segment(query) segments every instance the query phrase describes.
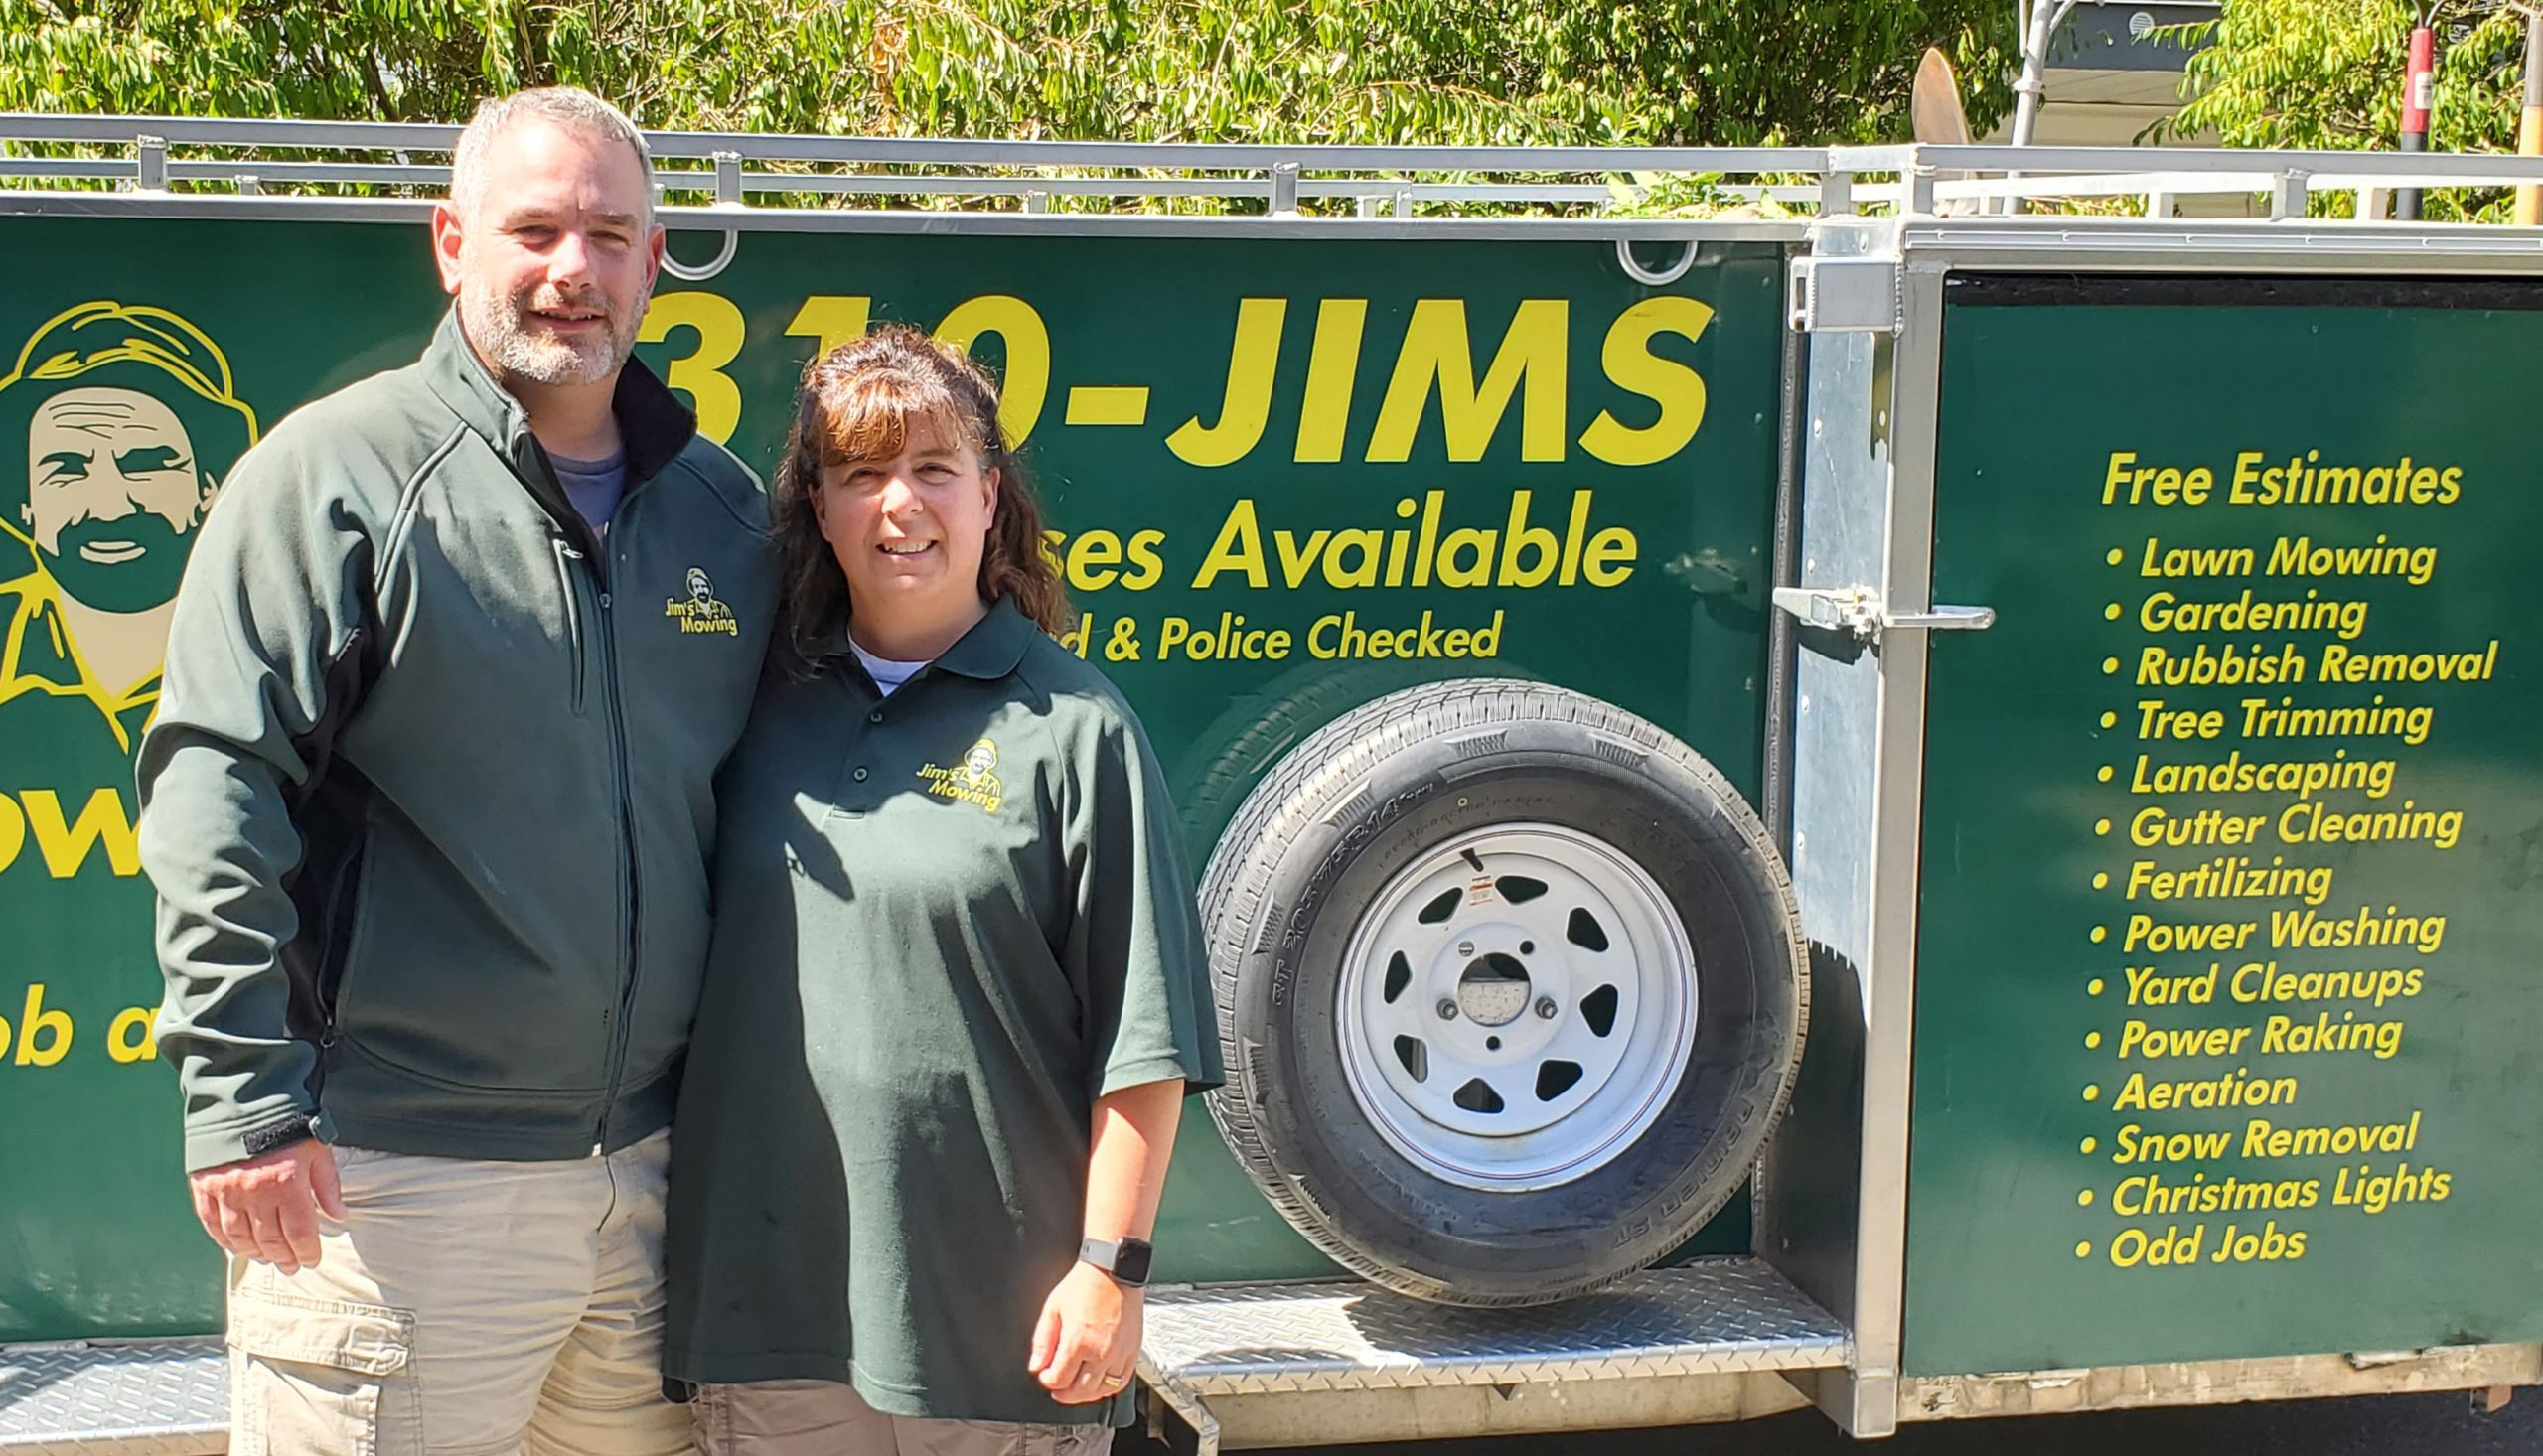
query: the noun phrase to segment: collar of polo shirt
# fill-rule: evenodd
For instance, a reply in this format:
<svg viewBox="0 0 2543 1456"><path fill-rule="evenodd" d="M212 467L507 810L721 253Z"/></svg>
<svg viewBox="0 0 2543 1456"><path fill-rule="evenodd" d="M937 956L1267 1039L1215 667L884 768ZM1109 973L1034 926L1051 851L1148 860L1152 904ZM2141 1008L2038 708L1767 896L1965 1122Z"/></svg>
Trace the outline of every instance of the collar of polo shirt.
<svg viewBox="0 0 2543 1456"><path fill-rule="evenodd" d="M979 680L996 680L1014 671L1037 628L1014 607L1010 599L1001 597L986 616L934 661L935 667Z"/></svg>

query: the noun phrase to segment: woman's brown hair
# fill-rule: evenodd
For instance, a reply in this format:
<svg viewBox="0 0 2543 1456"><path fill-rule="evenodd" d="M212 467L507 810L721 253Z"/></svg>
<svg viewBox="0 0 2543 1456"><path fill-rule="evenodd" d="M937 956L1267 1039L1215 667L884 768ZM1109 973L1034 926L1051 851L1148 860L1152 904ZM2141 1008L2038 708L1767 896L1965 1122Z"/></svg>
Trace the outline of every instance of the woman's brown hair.
<svg viewBox="0 0 2543 1456"><path fill-rule="evenodd" d="M848 651L844 629L851 613L846 583L814 509L823 467L896 457L914 428L968 441L984 469L997 474L997 500L985 540L977 588L984 601L1007 597L1026 618L1049 634L1064 630L1072 616L1056 569L1043 551L1043 518L1033 489L999 429L997 385L967 354L906 325L888 324L818 357L804 371L794 425L778 471L771 505L784 596L775 645L781 663L798 675L810 675Z"/></svg>

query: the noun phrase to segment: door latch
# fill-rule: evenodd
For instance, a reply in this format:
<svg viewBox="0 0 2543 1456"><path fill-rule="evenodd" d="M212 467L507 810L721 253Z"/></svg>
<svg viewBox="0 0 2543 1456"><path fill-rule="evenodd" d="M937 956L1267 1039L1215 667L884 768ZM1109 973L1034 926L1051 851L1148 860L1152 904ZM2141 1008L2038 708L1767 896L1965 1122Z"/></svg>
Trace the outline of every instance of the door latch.
<svg viewBox="0 0 2543 1456"><path fill-rule="evenodd" d="M1876 641L1883 631L1898 628L1918 628L1930 630L1983 630L1995 624L1996 612L1988 607L1937 605L1922 613L1891 613L1874 590L1863 586L1837 589L1784 587L1773 590L1773 605L1811 626L1849 632L1866 641Z"/></svg>

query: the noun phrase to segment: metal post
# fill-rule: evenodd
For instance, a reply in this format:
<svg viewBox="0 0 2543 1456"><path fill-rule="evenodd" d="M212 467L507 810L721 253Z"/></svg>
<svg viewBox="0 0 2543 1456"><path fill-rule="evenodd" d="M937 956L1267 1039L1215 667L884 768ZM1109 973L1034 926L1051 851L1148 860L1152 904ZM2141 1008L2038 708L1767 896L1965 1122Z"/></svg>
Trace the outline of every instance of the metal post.
<svg viewBox="0 0 2543 1456"><path fill-rule="evenodd" d="M2310 173L2301 169L2287 169L2279 174L2272 192L2271 220L2302 220L2308 214Z"/></svg>
<svg viewBox="0 0 2543 1456"><path fill-rule="evenodd" d="M2045 89L2045 66L2052 37L2072 9L2077 0L2032 0L2022 39L2022 65L2015 86L2019 99L2011 141L2016 148L2031 146ZM2024 212L2023 199L2011 195L2005 200L2008 213ZM2008 181L2019 177L2019 173L2008 173Z"/></svg>
<svg viewBox="0 0 2543 1456"><path fill-rule="evenodd" d="M2518 153L2527 156L2543 156L2543 11L2528 12L2523 103L2520 118ZM2522 227L2543 224L2543 185L2520 185L2515 192L2514 222Z"/></svg>
<svg viewBox="0 0 2543 1456"><path fill-rule="evenodd" d="M1271 201L1270 212L1276 217L1294 217L1298 215L1298 195L1299 165L1294 162L1277 162L1271 169Z"/></svg>
<svg viewBox="0 0 2543 1456"><path fill-rule="evenodd" d="M145 134L136 137L136 190L143 192L166 192L168 179L167 164L168 143L164 137Z"/></svg>
<svg viewBox="0 0 2543 1456"><path fill-rule="evenodd" d="M2032 0L2022 38L2022 66L2015 87L2019 96L2011 144L2020 148L2032 144L2038 112L2045 90L2044 71L2051 38L2077 0Z"/></svg>
<svg viewBox="0 0 2543 1456"><path fill-rule="evenodd" d="M2433 32L2423 11L2421 20L2411 34L2406 76L2406 93L2401 125L2400 150L2405 153L2426 152L2434 101ZM2408 186L2398 191L2396 217L2403 221L2421 219L2422 190Z"/></svg>
<svg viewBox="0 0 2543 1456"><path fill-rule="evenodd" d="M1850 171L1832 170L1822 175L1819 214L1822 218L1853 214L1856 210L1853 195L1854 174Z"/></svg>

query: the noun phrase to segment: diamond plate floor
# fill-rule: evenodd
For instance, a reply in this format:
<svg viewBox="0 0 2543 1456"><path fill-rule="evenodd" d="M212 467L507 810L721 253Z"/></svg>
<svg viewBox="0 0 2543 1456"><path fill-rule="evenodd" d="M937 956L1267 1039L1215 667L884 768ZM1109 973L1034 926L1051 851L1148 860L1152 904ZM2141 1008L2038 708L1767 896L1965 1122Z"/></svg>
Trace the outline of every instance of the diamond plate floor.
<svg viewBox="0 0 2543 1456"><path fill-rule="evenodd" d="M1722 1257L1635 1276L1594 1296L1533 1309L1477 1310L1432 1305L1354 1281L1155 1289L1148 1297L1142 1371L1154 1383L1161 1376L1199 1396L1475 1384L1844 1367L1850 1355L1846 1329L1758 1259Z"/></svg>
<svg viewBox="0 0 2543 1456"><path fill-rule="evenodd" d="M225 1451L227 1443L227 1378L222 1340L217 1337L110 1343L0 1346L0 1456L205 1456Z"/></svg>

